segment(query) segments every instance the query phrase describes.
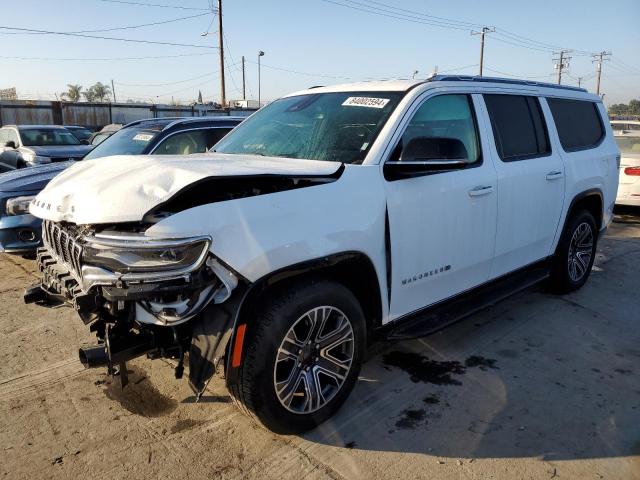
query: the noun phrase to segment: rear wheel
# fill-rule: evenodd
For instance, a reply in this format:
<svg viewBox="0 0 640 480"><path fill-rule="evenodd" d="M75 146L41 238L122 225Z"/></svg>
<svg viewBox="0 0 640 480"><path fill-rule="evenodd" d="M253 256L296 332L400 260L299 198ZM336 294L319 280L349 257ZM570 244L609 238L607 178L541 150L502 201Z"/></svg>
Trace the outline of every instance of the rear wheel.
<svg viewBox="0 0 640 480"><path fill-rule="evenodd" d="M253 323L249 326L244 342L245 355L239 373L237 385L231 387L231 393L244 411L270 429L279 433L299 433L315 427L333 415L347 398L357 379L364 353L365 335L364 315L358 301L347 288L336 282L322 280L307 283L273 293L259 309Z"/></svg>
<svg viewBox="0 0 640 480"><path fill-rule="evenodd" d="M583 210L573 215L569 221L557 248L552 271L551 283L552 289L558 293L566 293L582 287L588 278L595 258L597 243L597 229L594 217L589 211Z"/></svg>

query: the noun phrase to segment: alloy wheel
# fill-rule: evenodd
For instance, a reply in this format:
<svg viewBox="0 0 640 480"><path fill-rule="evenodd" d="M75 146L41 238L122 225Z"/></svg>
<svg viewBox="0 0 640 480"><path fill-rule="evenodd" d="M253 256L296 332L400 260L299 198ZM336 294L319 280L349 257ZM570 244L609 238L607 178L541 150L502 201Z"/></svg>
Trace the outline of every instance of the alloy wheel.
<svg viewBox="0 0 640 480"><path fill-rule="evenodd" d="M321 306L312 309L300 316L289 329L278 349L274 369L274 387L280 403L290 412L300 414L312 413L322 408L336 395L343 385L349 373L354 356L355 338L351 322L343 312L333 306Z"/></svg>
<svg viewBox="0 0 640 480"><path fill-rule="evenodd" d="M593 253L594 236L591 224L584 222L579 224L573 233L569 247L568 260L568 270L569 276L573 282L578 282L587 274Z"/></svg>

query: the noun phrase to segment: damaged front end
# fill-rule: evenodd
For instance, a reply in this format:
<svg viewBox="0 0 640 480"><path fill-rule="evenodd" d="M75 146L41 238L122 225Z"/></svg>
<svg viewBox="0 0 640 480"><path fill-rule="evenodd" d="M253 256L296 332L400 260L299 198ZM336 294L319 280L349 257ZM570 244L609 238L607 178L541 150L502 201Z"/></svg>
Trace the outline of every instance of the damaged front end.
<svg viewBox="0 0 640 480"><path fill-rule="evenodd" d="M43 221L43 248L38 249L37 262L43 279L25 291L24 301L50 307L68 306L73 307L98 338L98 345L79 349L79 358L86 368L106 367L111 375L119 373L123 387L127 382L125 362L145 354L151 358L170 358L177 359L176 378L182 378L185 353L189 352L190 386L200 397L223 355L233 326L235 312L244 288L243 280L210 253L211 238L202 236L178 239L151 239L144 234L147 225L82 226L61 222Z"/></svg>

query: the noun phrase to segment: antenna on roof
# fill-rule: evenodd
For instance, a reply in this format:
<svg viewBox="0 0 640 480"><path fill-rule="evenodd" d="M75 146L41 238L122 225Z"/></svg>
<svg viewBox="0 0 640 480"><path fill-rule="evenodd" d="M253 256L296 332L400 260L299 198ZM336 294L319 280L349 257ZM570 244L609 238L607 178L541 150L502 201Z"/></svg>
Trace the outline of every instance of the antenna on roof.
<svg viewBox="0 0 640 480"><path fill-rule="evenodd" d="M439 66L435 65L433 71L427 78L427 80L431 79L437 76L438 72L438 67Z"/></svg>

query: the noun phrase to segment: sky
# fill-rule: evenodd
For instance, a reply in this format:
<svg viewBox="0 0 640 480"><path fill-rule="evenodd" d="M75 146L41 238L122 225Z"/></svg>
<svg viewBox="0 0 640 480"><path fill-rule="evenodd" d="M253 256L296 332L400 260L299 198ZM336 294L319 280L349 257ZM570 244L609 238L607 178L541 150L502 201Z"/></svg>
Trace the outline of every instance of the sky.
<svg viewBox="0 0 640 480"><path fill-rule="evenodd" d="M555 82L557 73L553 60L555 47L571 49L569 67L563 71L563 83L577 85L577 77L583 77L582 86L595 92L595 69L590 52L610 51L613 55L603 64L601 89L606 105L640 98L640 0L614 0L607 2L592 0L278 0L223 0L223 26L225 49L227 99L242 99L241 56L246 56L247 99L258 98L258 51L263 51L261 75L261 97L264 102L313 85L326 85L373 79L398 78L427 78L437 67L439 73L478 74L480 37L469 33L484 25L497 29L485 36L484 75L516 77ZM11 12L0 17L0 26L57 32L79 32L85 35L132 39L136 42L36 33L0 28L0 88L16 87L19 98L54 99L71 83L87 87L98 81L110 84L113 79L118 101L133 100L160 103L195 100L200 90L205 101L220 100L220 83L217 25L209 0L0 0L0 12ZM181 45L149 44L142 41L162 42ZM115 30L91 33L86 30Z"/></svg>

